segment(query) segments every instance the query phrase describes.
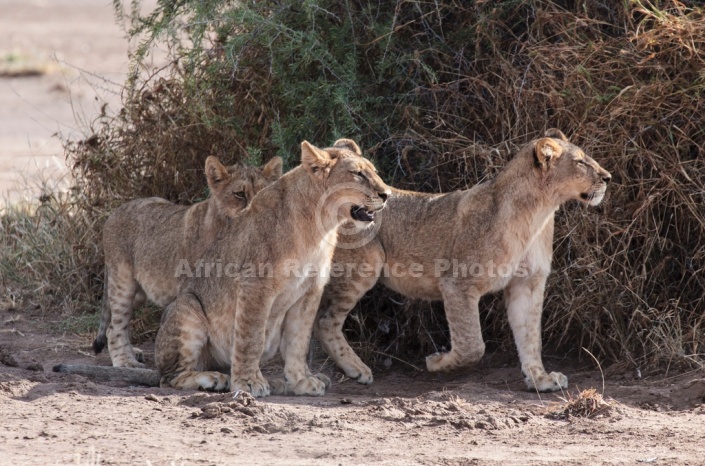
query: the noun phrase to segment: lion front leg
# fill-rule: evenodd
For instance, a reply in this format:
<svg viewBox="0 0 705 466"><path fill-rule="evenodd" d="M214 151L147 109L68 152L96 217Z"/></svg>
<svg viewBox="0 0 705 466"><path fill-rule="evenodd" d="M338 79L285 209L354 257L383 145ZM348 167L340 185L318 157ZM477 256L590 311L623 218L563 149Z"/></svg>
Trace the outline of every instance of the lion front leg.
<svg viewBox="0 0 705 466"><path fill-rule="evenodd" d="M323 290L323 283L316 283L309 292L298 301L287 311L283 322L282 337L279 348L284 361L284 383L279 383L275 393L280 394L306 395L313 396L321 396L325 394L325 389L330 385L330 381L327 377L320 375L312 375L306 363L312 330Z"/></svg>
<svg viewBox="0 0 705 466"><path fill-rule="evenodd" d="M323 348L336 364L347 376L359 383L367 385L372 383L374 379L372 371L360 358L355 352L347 341L342 329L348 314L354 307L359 299L353 298L347 298L335 301L327 301L320 310L320 314L314 326L314 333Z"/></svg>
<svg viewBox="0 0 705 466"><path fill-rule="evenodd" d="M522 278L516 278L512 280L505 290L505 297L509 323L513 333L518 352L522 370L528 389L543 392L557 391L568 387L568 379L564 374L557 372L546 373L541 356L541 320L544 290L546 279L546 274L537 274Z"/></svg>
<svg viewBox="0 0 705 466"><path fill-rule="evenodd" d="M426 358L427 369L432 372L442 371L446 372L465 367L479 361L485 353L485 345L482 337L478 305L481 294L472 286L468 288L462 286L452 279L441 280L440 286L451 337L451 351L444 353L437 353Z"/></svg>
<svg viewBox="0 0 705 466"><path fill-rule="evenodd" d="M333 276L325 287L314 327L314 334L326 352L346 375L362 384L371 384L373 380L372 370L362 361L348 343L343 332L343 325L348 315L358 302L377 282L380 275L384 260L383 251L376 243L366 247L363 260L351 255L348 250L342 250L336 251L335 261L341 265L353 264L357 266L348 268L343 276ZM358 267L364 265L370 265L372 272L366 273L361 272Z"/></svg>

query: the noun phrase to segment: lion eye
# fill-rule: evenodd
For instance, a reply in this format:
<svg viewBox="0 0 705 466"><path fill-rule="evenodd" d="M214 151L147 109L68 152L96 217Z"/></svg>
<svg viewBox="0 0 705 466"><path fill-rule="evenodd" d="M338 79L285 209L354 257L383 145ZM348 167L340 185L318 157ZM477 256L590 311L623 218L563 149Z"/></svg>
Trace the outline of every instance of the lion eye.
<svg viewBox="0 0 705 466"><path fill-rule="evenodd" d="M246 194L244 191L240 191L238 192L234 192L233 195L239 199L244 200L246 200Z"/></svg>

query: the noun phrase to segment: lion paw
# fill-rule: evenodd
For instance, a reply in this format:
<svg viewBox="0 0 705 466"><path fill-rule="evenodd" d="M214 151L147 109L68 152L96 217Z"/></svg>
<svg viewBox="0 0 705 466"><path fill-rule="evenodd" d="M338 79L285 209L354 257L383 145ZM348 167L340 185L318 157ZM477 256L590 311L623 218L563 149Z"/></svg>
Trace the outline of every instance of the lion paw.
<svg viewBox="0 0 705 466"><path fill-rule="evenodd" d="M271 395L279 396L288 395L287 391L286 382L281 378L277 378L269 380L270 387L270 391Z"/></svg>
<svg viewBox="0 0 705 466"><path fill-rule="evenodd" d="M321 396L325 395L326 383L320 379L320 373L319 376L308 376L298 381L291 389L294 395ZM328 379L328 384L330 381L327 377L322 376Z"/></svg>
<svg viewBox="0 0 705 466"><path fill-rule="evenodd" d="M314 375L315 379L316 378L324 384L324 388L327 389L332 385L332 383L329 377L324 374L320 373Z"/></svg>
<svg viewBox="0 0 705 466"><path fill-rule="evenodd" d="M542 374L525 377L525 381L529 390L541 392L551 392L568 388L568 379L563 373L555 372L547 373L543 372Z"/></svg>
<svg viewBox="0 0 705 466"><path fill-rule="evenodd" d="M431 372L439 372L451 370L451 367L449 367L448 353L436 353L426 357L426 362L427 370Z"/></svg>
<svg viewBox="0 0 705 466"><path fill-rule="evenodd" d="M346 375L350 378L362 384L368 385L373 383L373 375L371 369L361 361L356 361L353 363L346 364L347 367L341 367Z"/></svg>
<svg viewBox="0 0 705 466"><path fill-rule="evenodd" d="M272 394L277 395L290 395L324 396L325 390L331 386L331 380L323 374L317 374L315 375L308 375L300 380L295 384L287 384L284 379L273 379L270 383L272 390Z"/></svg>
<svg viewBox="0 0 705 466"><path fill-rule="evenodd" d="M427 357L426 362L427 369L431 372L449 372L469 366L480 361L484 355L485 347L484 343L473 348L467 350L462 353L451 348L451 351L443 353L436 353Z"/></svg>
<svg viewBox="0 0 705 466"><path fill-rule="evenodd" d="M207 391L218 392L227 391L229 388L229 377L226 375L219 372L200 372L196 377L197 384L199 389Z"/></svg>
<svg viewBox="0 0 705 466"><path fill-rule="evenodd" d="M241 377L233 380L231 383L231 391L242 391L250 393L253 397L265 397L270 395L270 386L266 379L259 377L245 378Z"/></svg>

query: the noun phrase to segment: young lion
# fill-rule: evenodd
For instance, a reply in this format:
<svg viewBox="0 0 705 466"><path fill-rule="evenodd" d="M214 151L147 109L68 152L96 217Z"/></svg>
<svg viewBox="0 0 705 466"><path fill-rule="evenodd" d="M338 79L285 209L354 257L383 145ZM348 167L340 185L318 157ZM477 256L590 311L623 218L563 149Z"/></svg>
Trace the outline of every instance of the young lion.
<svg viewBox="0 0 705 466"><path fill-rule="evenodd" d="M347 375L366 385L373 381L372 373L348 345L342 332L342 325L347 315L361 297L378 281L408 297L443 301L450 330L452 347L449 352L427 356L428 371L448 371L475 363L484 355L485 347L481 334L478 304L480 297L487 293L504 290L509 322L513 332L526 384L531 390L552 391L567 387L567 377L559 372L546 373L541 358L541 317L544 289L551 263L555 211L566 201L575 200L594 206L601 202L611 175L579 148L569 142L562 132L553 128L544 137L525 146L495 179L481 184L469 190L437 195L394 190L386 209L374 224L380 229L375 237L359 248L346 248L345 244L363 242L366 230L343 243L342 237L335 252L334 263L355 266L346 268L353 276L333 277L325 289L314 330L323 347ZM370 274L357 267L366 264Z"/></svg>
<svg viewBox="0 0 705 466"><path fill-rule="evenodd" d="M211 194L209 199L189 207L175 205L161 198L138 199L122 205L106 220L103 231L103 243L106 268L102 320L93 347L96 353L100 353L107 343L114 367L145 367L138 361L130 340L129 325L133 309L138 308L148 299L160 306L166 306L175 299L179 288L178 268L180 261L199 257L233 218L246 207L256 193L279 178L282 172L282 159L276 156L260 169L240 164L224 167L216 157L210 156L205 161L205 171Z"/></svg>
<svg viewBox="0 0 705 466"><path fill-rule="evenodd" d="M313 377L305 364L311 331L333 256L339 226L346 221L371 222L383 207L390 190L378 176L373 165L362 157L356 143L339 139L332 148L319 149L304 141L302 145L301 165L287 173L252 199L251 203L203 254L203 262L210 263L222 262L224 272L208 278L187 278L182 283L178 297L167 308L156 339L156 364L161 377L161 385L184 389L247 391L257 397L270 395L270 385L261 373L259 365L280 351L284 361L284 380L275 384L275 392L299 395L322 395L325 390L324 378ZM230 378L214 370L230 366Z"/></svg>

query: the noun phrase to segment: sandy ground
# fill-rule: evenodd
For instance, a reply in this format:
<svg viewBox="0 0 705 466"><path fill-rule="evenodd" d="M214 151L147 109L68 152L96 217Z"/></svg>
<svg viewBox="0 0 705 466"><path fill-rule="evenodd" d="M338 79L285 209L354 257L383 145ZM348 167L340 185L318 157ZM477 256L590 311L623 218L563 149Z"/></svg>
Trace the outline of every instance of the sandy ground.
<svg viewBox="0 0 705 466"><path fill-rule="evenodd" d="M344 378L330 363L318 359L312 367L329 375L335 382L325 397L273 397L255 400L242 396L128 386L92 381L80 376L49 372L55 363L64 362L110 365L107 355L91 356L90 338L55 333L58 322L11 309L0 313L0 451L0 464L133 464L156 465L205 464L446 464L705 464L705 373L692 373L669 379L635 378L633 371L614 368L607 370L603 397L611 404L593 418L555 416L582 390L593 387L603 392L600 372L570 361L547 358L549 365L568 374L572 384L567 394L538 394L525 391L513 354L488 354L479 366L462 374L440 376L408 369L401 365L376 373L376 382L366 387ZM142 345L150 362L153 355L151 344ZM266 372L279 371L275 363Z"/></svg>
<svg viewBox="0 0 705 466"><path fill-rule="evenodd" d="M120 107L120 83L124 82L128 67L128 43L123 31L115 22L111 2L106 0L1 0L0 5L0 199L20 200L36 198L42 180L50 180L50 186L61 188L67 184L59 182L67 171L61 144L62 139L81 137L89 123L98 115L103 104L108 104L107 111L115 113ZM16 75L16 69L25 69L27 73Z"/></svg>

